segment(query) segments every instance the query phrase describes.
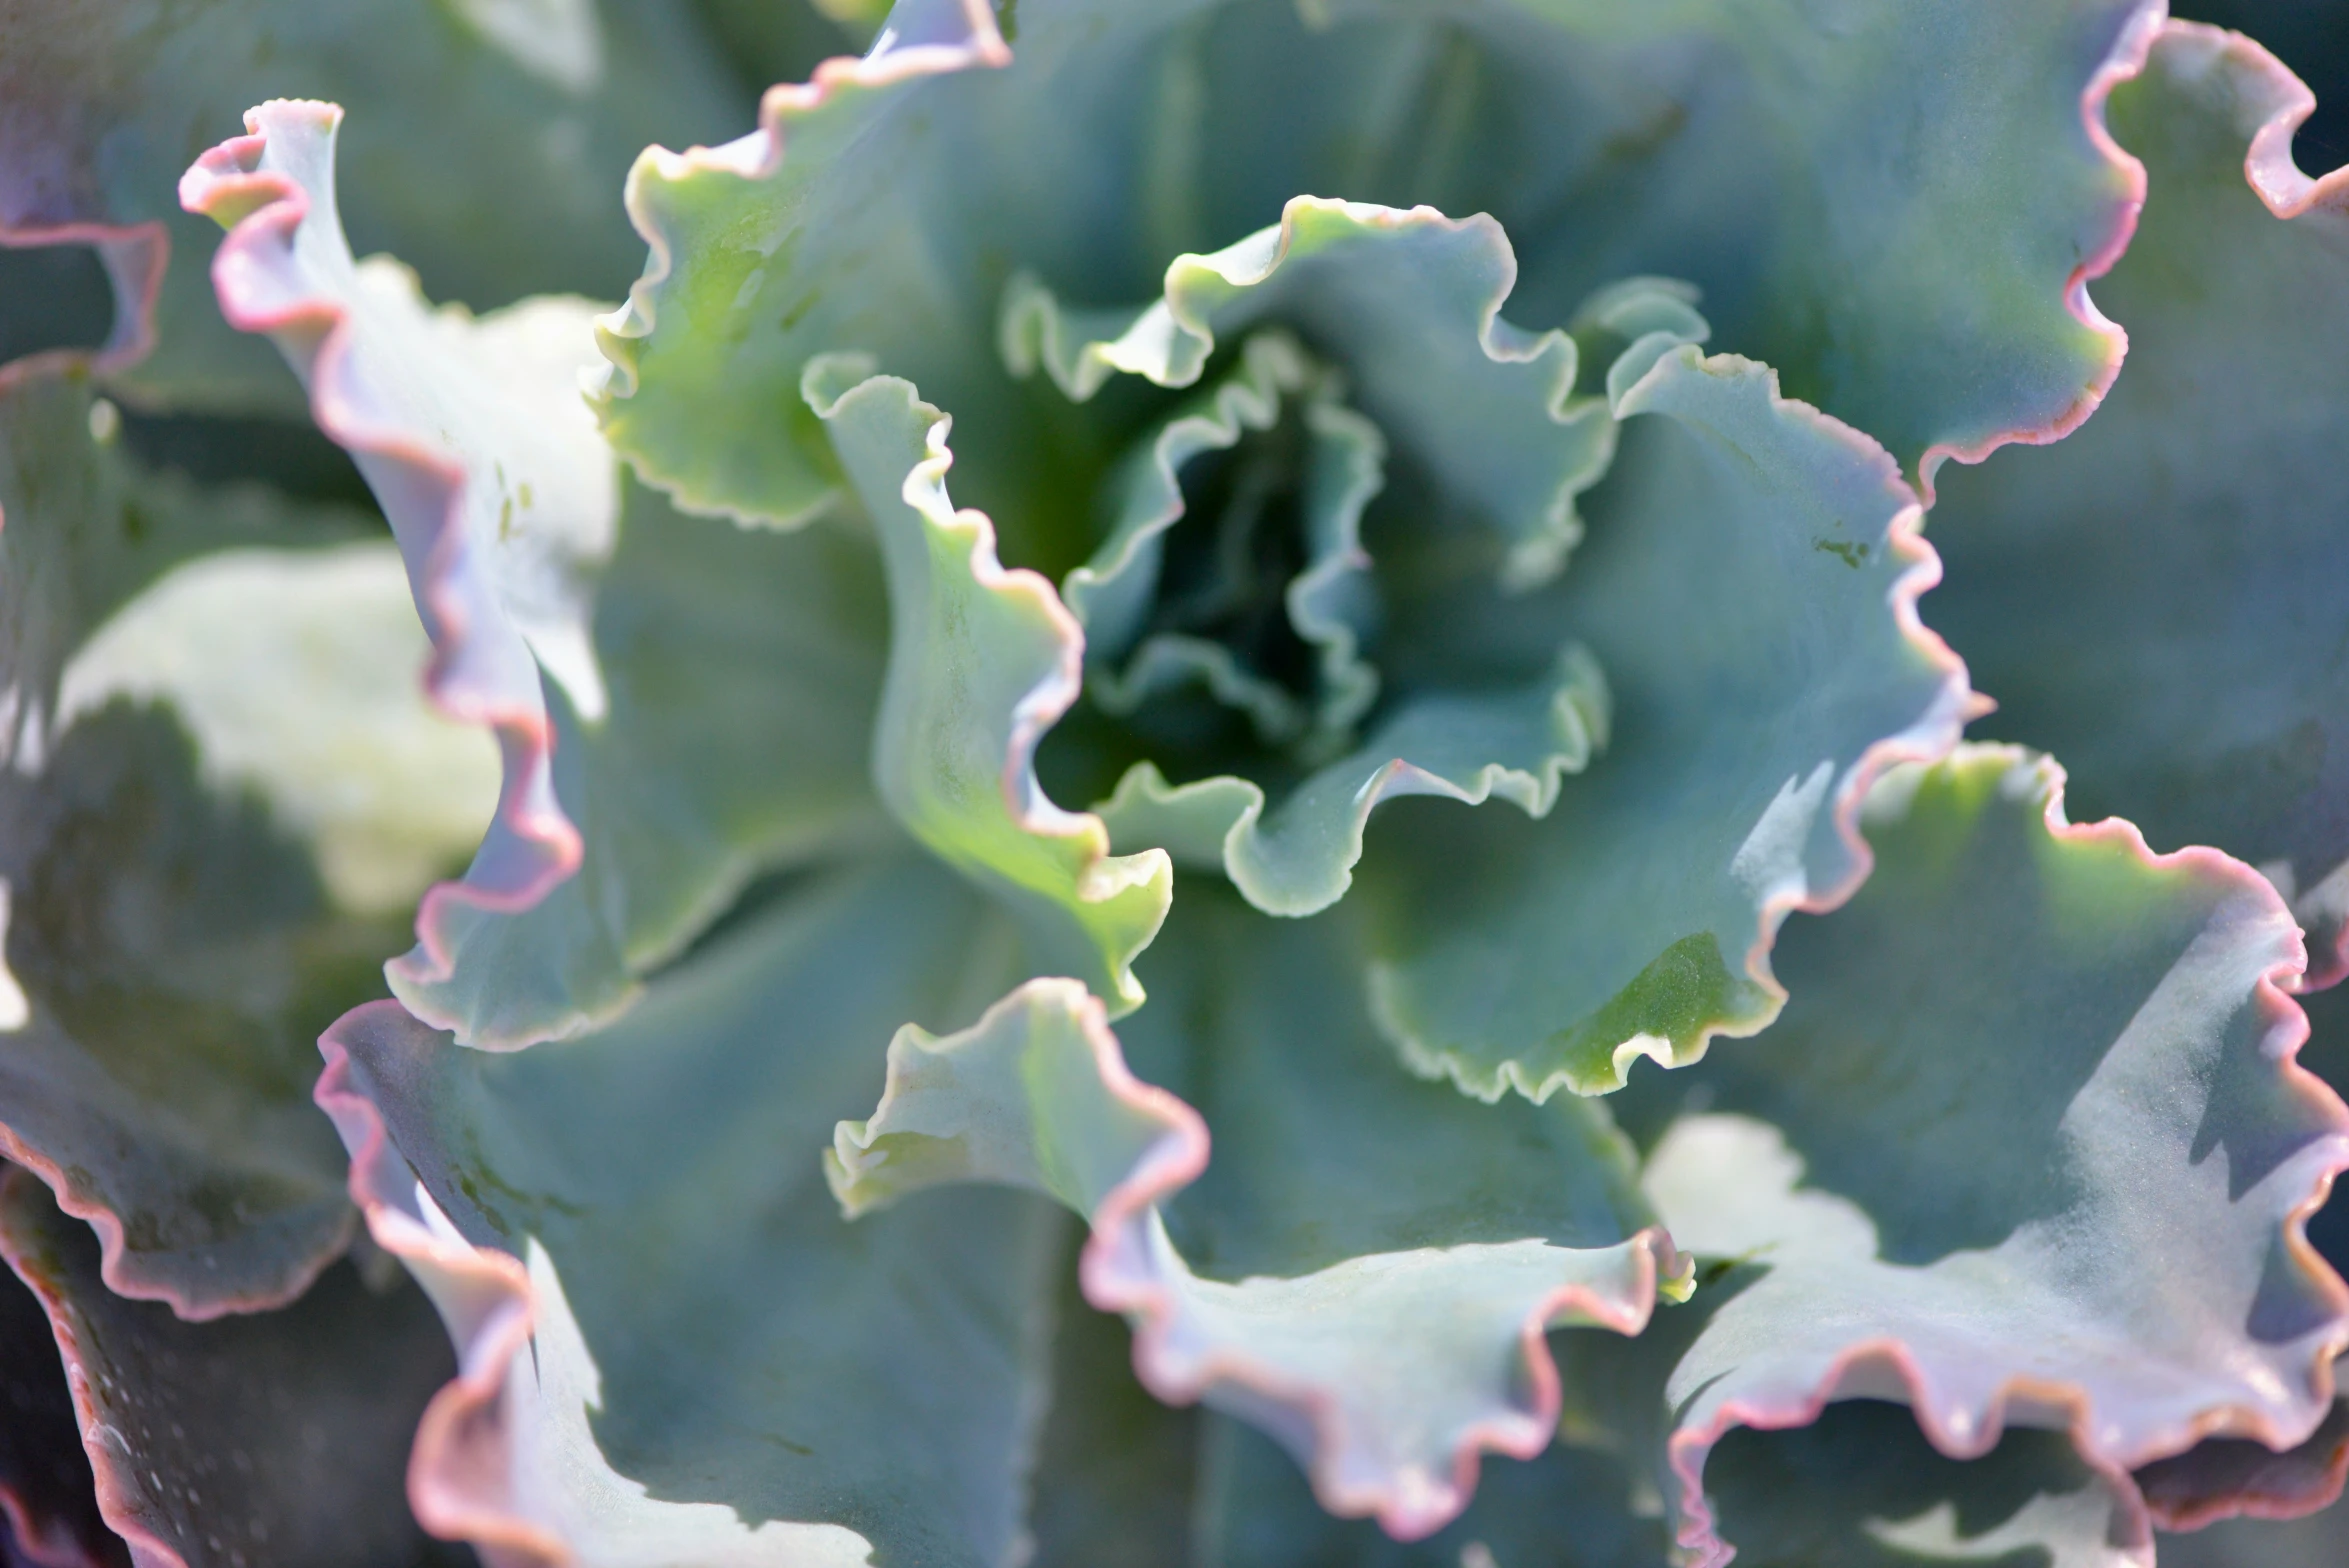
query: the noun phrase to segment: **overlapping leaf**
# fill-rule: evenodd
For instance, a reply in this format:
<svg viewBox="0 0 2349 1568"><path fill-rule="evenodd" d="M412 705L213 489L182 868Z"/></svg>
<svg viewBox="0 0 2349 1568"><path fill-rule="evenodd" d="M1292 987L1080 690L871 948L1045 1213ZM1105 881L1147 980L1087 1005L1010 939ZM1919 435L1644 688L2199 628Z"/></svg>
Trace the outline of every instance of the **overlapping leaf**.
<svg viewBox="0 0 2349 1568"><path fill-rule="evenodd" d="M400 1457L430 1391L452 1370L448 1348L421 1294L397 1277L379 1294L347 1266L337 1266L295 1305L277 1313L189 1325L164 1306L119 1298L100 1280L97 1244L28 1173L15 1169L0 1180L0 1252L47 1311L106 1525L131 1547L134 1562L159 1568L235 1568L267 1562L331 1561L361 1568L411 1568L461 1560L424 1540L402 1495Z"/></svg>
<svg viewBox="0 0 2349 1568"><path fill-rule="evenodd" d="M68 1209L100 1226L111 1287L204 1316L293 1294L341 1248L350 1226L330 1130L305 1102L315 1033L347 1006L379 991L375 968L400 942L397 911L480 830L492 762L425 708L407 673L422 649L396 558L361 514L295 506L251 488L206 489L141 468L93 436L92 406L82 385L42 377L0 396L0 585L7 607L0 685L8 764L0 774L0 875L7 885L6 978L0 985L0 1115L10 1156L42 1172Z"/></svg>
<svg viewBox="0 0 2349 1568"><path fill-rule="evenodd" d="M1005 896L1024 919L1042 968L1075 975L1123 1012L1141 1003L1130 961L1158 930L1171 896L1171 866L1162 851L1113 857L1100 819L1061 810L1046 797L1032 770L1036 742L1077 697L1083 635L1049 584L1032 572L1006 571L996 557L992 526L982 514L953 509L945 490L950 421L899 378L872 377L863 361L829 358L811 364L805 396L826 424L857 496L880 539L892 599L890 668L876 723L873 766L878 792L899 821L933 852Z"/></svg>
<svg viewBox="0 0 2349 1568"><path fill-rule="evenodd" d="M427 1528L499 1549L510 1562L606 1565L866 1563L869 1554L974 1566L1002 1559L1017 1531L1063 1227L1050 1207L1011 1194L971 1192L853 1226L838 1216L815 1157L836 1118L871 1103L883 1071L878 1047L907 1015L942 1023L971 1016L1010 979L1011 930L945 868L914 858L802 878L665 973L622 1021L561 1048L500 1055L465 1050L387 1002L351 1015L330 1034L320 1096L354 1152L353 1187L376 1237L431 1290L460 1348L461 1376L437 1397L417 1434L411 1495Z"/></svg>
<svg viewBox="0 0 2349 1568"><path fill-rule="evenodd" d="M1859 882L1868 860L1852 821L1871 779L1893 758L1937 755L1954 741L1969 699L1957 660L1917 623L1913 606L1939 568L1916 534L1918 506L1885 453L1852 430L1781 396L1764 366L1678 347L1614 392L1615 413L1629 421L1613 474L1591 497L1592 535L1555 591L1509 599L1432 592L1392 606L1387 645L1435 669L1537 660L1564 628L1589 645L1612 693L1611 741L1603 764L1567 784L1542 822L1489 812L1399 817L1372 844L1361 877L1382 918L1381 953L1372 976L1382 1021L1413 1065L1488 1098L1512 1087L1541 1099L1562 1085L1587 1094L1619 1086L1631 1059L1692 1060L1715 1033L1749 1033L1767 1023L1782 996L1769 970L1768 942L1789 909L1830 907ZM1427 582L1405 562L1394 581Z"/></svg>
<svg viewBox="0 0 2349 1568"><path fill-rule="evenodd" d="M2340 568L2340 411L2349 383L2338 345L2349 324L2349 179L2310 183L2291 162L2291 133L2311 107L2306 90L2253 42L2176 23L2163 32L2146 76L2114 94L2114 132L2148 162L2152 183L2140 235L2098 296L2132 334L2131 372L2080 436L2046 452L2013 452L1953 482L1933 526L1952 573L1928 615L1974 664L1979 685L2002 705L1993 732L2051 750L2073 769L2086 804L2136 820L2156 844L2213 843L2258 865L2282 887L2312 935L2311 983L2331 984L2349 965L2349 647L2340 634L2349 603Z"/></svg>
<svg viewBox="0 0 2349 1568"><path fill-rule="evenodd" d="M482 318L426 309L409 274L380 257L354 264L337 223L331 182L338 112L329 106L274 103L253 111L253 133L209 154L188 177L189 202L237 227L219 267L223 306L242 325L274 334L309 383L319 426L353 452L390 514L436 646L430 686L445 710L497 729L506 755L505 797L465 882L434 889L418 918L418 949L391 966L391 983L411 1008L482 1046L517 1046L579 1032L632 999L636 974L679 949L757 871L866 837L878 822L864 778L865 739L877 679L878 585L869 547L833 528L786 539L683 520L621 473L577 398L576 375L592 354L584 302L542 299Z"/></svg>
<svg viewBox="0 0 2349 1568"><path fill-rule="evenodd" d="M1789 366L1794 391L1878 432L1913 473L2013 438L2049 439L2092 408L2118 363L2119 341L2082 290L2124 241L2140 183L2098 124L2104 92L2135 67L2158 11L2143 1L1839 6L1833 19L1776 0L1714 0L1630 9L1553 0L1512 5L1079 0L1030 4L1009 47L978 0L901 5L877 54L768 95L758 132L715 152L651 153L631 177L631 207L655 257L606 343L615 365L604 416L617 444L690 506L788 518L822 503L832 475L818 432L799 421L786 440L716 419L719 409L789 410L801 367L826 349L866 350L964 420L975 498L1013 533L1012 503L1058 513L1105 459L1078 421L1053 418L991 376L984 350L1008 274L1022 267L1080 306L1148 297L1168 262L1262 229L1298 194L1496 215L1519 240L1529 279L1524 318L1556 318L1593 287L1636 272L1691 277L1706 289L1735 345Z"/></svg>
<svg viewBox="0 0 2349 1568"><path fill-rule="evenodd" d="M217 237L207 223L181 215L173 196L183 163L250 105L279 94L333 96L360 113L352 157L370 176L351 203L362 244L393 248L423 270L432 293L488 307L547 290L617 291L642 258L612 197L627 163L647 140L714 136L749 105L683 7L666 0L566 0L528 7L495 0L369 0L323 7L303 0L243 0L192 8L154 0L96 0L64 10L36 0L12 0L0 12L8 45L0 72L0 234L98 243L118 274L120 307L110 368L140 401L297 411L299 396L265 351L224 328L205 271ZM151 326L157 352L135 361Z"/></svg>
<svg viewBox="0 0 2349 1568"><path fill-rule="evenodd" d="M1795 998L1767 1040L1705 1069L1705 1111L1675 1120L1648 1161L1647 1186L1678 1240L1700 1255L1745 1261L1665 1385L1686 1546L1716 1562L1727 1534L1707 1454L1731 1429L1804 1423L1831 1399L1900 1398L1943 1453L1985 1453L2009 1425L2066 1427L2087 1463L2111 1476L2223 1433L2283 1447L2306 1439L2331 1406L2330 1360L2349 1331L2341 1283L2315 1261L2300 1228L2349 1152L2349 1111L2292 1061L2305 1021L2279 988L2298 974L2301 938L2271 890L2246 868L2204 849L2155 859L2127 824L2064 825L2055 771L2008 749L1975 747L1947 766L1888 777L1870 803L1876 874L1847 911L1789 931L1781 958Z"/></svg>
<svg viewBox="0 0 2349 1568"><path fill-rule="evenodd" d="M1201 1099L1206 1117L1130 1076L1098 1002L1069 982L1034 981L948 1040L905 1032L891 1046L889 1087L870 1120L841 1126L829 1168L850 1213L947 1181L998 1181L1048 1191L1092 1223L1081 1274L1091 1302L1137 1322L1136 1372L1162 1399L1206 1402L1264 1427L1310 1467L1321 1503L1339 1515L1371 1514L1403 1540L1430 1534L1466 1507L1482 1451L1532 1456L1550 1443L1558 1385L1540 1336L1552 1323L1581 1320L1631 1334L1644 1325L1657 1293L1684 1289L1676 1253L1626 1189L1622 1150L1599 1108L1581 1100L1490 1108L1408 1077L1388 1059L1363 1008L1343 925L1268 921L1226 893L1189 892L1169 926L1160 996L1131 1021L1145 1054Z"/></svg>

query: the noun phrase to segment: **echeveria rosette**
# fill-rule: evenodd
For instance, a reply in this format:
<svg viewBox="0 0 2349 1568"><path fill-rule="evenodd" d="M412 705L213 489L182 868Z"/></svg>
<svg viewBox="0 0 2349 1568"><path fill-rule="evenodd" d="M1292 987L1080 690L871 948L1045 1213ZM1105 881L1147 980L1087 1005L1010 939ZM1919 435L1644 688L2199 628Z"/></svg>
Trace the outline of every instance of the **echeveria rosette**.
<svg viewBox="0 0 2349 1568"><path fill-rule="evenodd" d="M2011 758L1869 794L1890 763L1945 753L1972 706L1961 669L1915 614L1936 573L1918 498L1941 456L2060 434L2102 395L2119 347L2081 288L2125 238L2137 177L2098 117L2153 35L2149 6L1846 8L1831 27L1773 6L1054 6L1032 0L1012 41L983 5L913 0L857 60L770 95L763 131L726 149L649 156L628 194L655 258L605 332L600 437L570 384L596 348L580 301L437 313L393 266L354 262L334 217L332 109L275 102L189 176L188 201L234 227L217 271L225 314L274 336L380 494L434 647L434 695L506 742L506 799L468 879L429 895L395 992L334 1029L320 1099L341 1123L372 1232L431 1288L463 1354L418 1435L414 1501L428 1526L530 1561L990 1559L1012 1550L1066 1401L1044 1418L1067 1224L1027 1197L913 1188L984 1181L1042 1188L1092 1222L1078 1277L1093 1305L1132 1314L1143 1381L1261 1424L1307 1464L1323 1504L1444 1543L1539 1485L1470 1501L1480 1453L1605 1490L1588 1529L1637 1551L1610 1473L1548 1443L1595 1408L1552 1369L1560 1339L1627 1366L1683 1341L1692 1366L1811 1276L1752 1264L1624 1347L1679 1269L1601 1104L1637 1056L1687 1064L1708 1041L1866 994L1843 976L1773 973L1778 925L1845 900L1867 871L1863 801L1894 856ZM1970 1551L2137 1552L2145 1516L2124 1470L2217 1431L2296 1443L2316 1421L2336 1307L2294 1237L2335 1156L2329 1105L2289 1069L2289 925L2244 872L2194 861L2228 928L2154 1086L2190 1097L2197 1064L2232 1063L2225 1127L2292 1152L2208 1227L2207 1316L2230 1348L2269 1247L2293 1332L2234 1359L2120 1339L2192 1372L2125 1431L2009 1436L1973 1465L1930 1388L1869 1390L1792 1370L1794 1420L1834 1393L1910 1393L1923 1420L1841 1407L1804 1438L1728 1438L1680 1507L1700 1550L1707 1506L1756 1550L1857 1550L1869 1520L1785 1507L1771 1476L1869 1472L1856 1494L1918 1503L1899 1549L1931 1553L1942 1503ZM1897 945L1949 898L2030 902L2033 873L1989 853L1962 889L1890 876L1863 924ZM2098 1355L2060 1356L2028 1314L1977 1348L2098 1387ZM2061 907L2053 945L2100 937L2155 895L2105 887ZM1899 972L1952 987L1927 1026L1957 1031L1987 980L1936 950ZM1298 1499L1228 1488L1232 1539L1277 1540ZM2035 1474L2048 1501L1985 1536L1968 1523ZM1885 145L1965 147L1963 159L1881 158ZM2113 978L2056 968L2066 1005ZM1803 1119L1774 1104L1779 1138L1814 1156ZM2248 1007L2270 1052L2227 1034Z"/></svg>

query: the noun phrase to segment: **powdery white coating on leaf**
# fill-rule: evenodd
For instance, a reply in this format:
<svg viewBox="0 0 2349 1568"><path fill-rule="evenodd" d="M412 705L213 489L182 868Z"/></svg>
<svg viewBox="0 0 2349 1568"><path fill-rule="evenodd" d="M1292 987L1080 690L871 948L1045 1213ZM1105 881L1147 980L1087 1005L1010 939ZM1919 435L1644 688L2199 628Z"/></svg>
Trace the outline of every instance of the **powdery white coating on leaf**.
<svg viewBox="0 0 2349 1568"><path fill-rule="evenodd" d="M1264 1427L1309 1466L1322 1505L1341 1515L1371 1514L1398 1539L1423 1537L1456 1517L1473 1493L1480 1452L1532 1457L1552 1441L1560 1395L1543 1332L1572 1321L1635 1335L1645 1324L1659 1288L1680 1295L1687 1279L1669 1238L1649 1227L1610 1247L1568 1248L1537 1237L1359 1255L1291 1277L1201 1278L1176 1250L1158 1206L1205 1171L1209 1136L1198 1114L1178 1099L1132 1078L1100 1003L1071 981L1038 980L1012 993L969 1029L943 1040L911 1029L891 1043L889 1083L872 1118L838 1126L826 1170L851 1215L940 1183L987 1180L1044 1190L1088 1219L1092 1232L1079 1264L1087 1300L1135 1320L1134 1367L1148 1388L1171 1403L1203 1401Z"/></svg>
<svg viewBox="0 0 2349 1568"><path fill-rule="evenodd" d="M1383 839L1362 874L1382 917L1369 983L1381 1023L1413 1068L1483 1097L1609 1092L1641 1055L1671 1066L1699 1059L1712 1037L1752 1035L1775 1016L1785 993L1771 972L1770 947L1788 913L1835 908L1866 879L1871 855L1855 821L1869 785L1894 763L1944 755L1977 705L1960 660L1918 620L1917 601L1939 579L1939 561L1920 535L1922 508L1887 453L1862 433L1779 393L1773 371L1731 355L1709 357L1654 333L1625 356L1647 368L1614 396L1616 416L1631 422L1614 476L1594 497L1595 531L1557 591L1525 625L1556 625L1587 641L1613 692L1605 763L1564 784L1546 820L1527 826L1488 814L1446 823L1426 815ZM1474 645L1511 636L1506 603L1451 610L1417 635Z"/></svg>
<svg viewBox="0 0 2349 1568"><path fill-rule="evenodd" d="M860 360L828 356L809 365L804 395L829 430L852 486L881 540L892 604L891 658L874 739L875 786L899 821L938 856L1005 896L1032 931L1045 967L1074 973L1123 1013L1144 1000L1129 966L1162 924L1172 892L1172 865L1160 849L1114 857L1100 818L1065 811L1047 799L1033 769L1036 744L1078 698L1084 635L1047 580L1030 571L1004 569L996 556L992 524L980 512L954 510L945 491L950 421L900 378L874 377Z"/></svg>
<svg viewBox="0 0 2349 1568"><path fill-rule="evenodd" d="M451 716L497 730L506 773L496 821L465 881L432 889L418 914L419 949L393 968L426 981L447 975L443 909L453 904L507 912L529 907L578 868L582 844L553 793L551 725L540 688L542 669L586 718L601 716L606 698L588 633L592 571L614 547L618 497L617 469L577 396L575 374L589 359L588 304L539 300L481 319L425 307L410 276L389 261L353 262L334 207L333 150L342 111L330 105L273 101L248 113L249 134L209 151L182 179L182 202L231 228L213 266L223 312L241 329L270 334L306 383L318 426L354 454L392 522L435 650L426 685Z"/></svg>
<svg viewBox="0 0 2349 1568"><path fill-rule="evenodd" d="M2113 124L2153 170L2154 183L2135 244L2100 292L2136 335L2135 367L2094 422L2056 449L2010 455L1953 481L1934 528L1952 568L1947 590L1928 613L1977 665L1978 679L2004 708L1994 733L2052 751L2072 767L2084 800L2136 820L2157 843L2215 843L2271 876L2311 935L2308 987L2332 985L2349 971L2349 664L2336 634L2349 603L2340 586L2340 409L2349 389L2336 346L2349 320L2349 169L2310 180L2290 160L2291 133L2311 109L2309 91L2255 42L2210 28L2177 22L2163 29L2146 74L2113 99Z"/></svg>
<svg viewBox="0 0 2349 1568"><path fill-rule="evenodd" d="M2300 936L2265 881L2210 849L2154 857L2128 823L2067 824L2057 770L2010 748L1972 747L1940 769L1896 772L1871 796L1868 823L1880 855L1874 879L1848 910L1802 932L1785 954L1795 999L1772 1035L1713 1072L1714 1111L1676 1122L1651 1157L1646 1183L1665 1221L1692 1251L1751 1261L1758 1273L1714 1314L1667 1384L1683 1545L1705 1565L1728 1560L1705 1493L1705 1456L1729 1429L1803 1426L1832 1400L1866 1397L1907 1402L1936 1449L1959 1459L1987 1451L2008 1424L2068 1428L2081 1455L2143 1512L2127 1471L2221 1434L2283 1447L2305 1438L2332 1406L2332 1356L2349 1337L2349 1294L2309 1247L2302 1229L2349 1158L2349 1109L2293 1061L2307 1022L2283 991L2302 965ZM1945 955L1921 988L1902 948ZM1951 1181L1939 1162L1961 1150L1970 1178ZM2039 1105L2021 1113L2015 1080L2035 1083Z"/></svg>
<svg viewBox="0 0 2349 1568"><path fill-rule="evenodd" d="M438 1394L415 1435L410 1496L427 1528L522 1563L602 1568L672 1568L681 1561L773 1566L892 1556L981 1568L1014 1538L1048 1328L1048 1272L1063 1252L1064 1220L1053 1207L1012 1193L973 1192L852 1227L839 1218L810 1147L851 1106L870 1103L888 1018L962 1015L1000 988L1010 935L984 897L923 855L901 855L878 865L819 874L658 976L626 1017L558 1048L492 1054L465 1049L388 1002L357 1010L328 1032L318 1097L353 1151L352 1188L376 1239L427 1284L458 1348L459 1376Z"/></svg>

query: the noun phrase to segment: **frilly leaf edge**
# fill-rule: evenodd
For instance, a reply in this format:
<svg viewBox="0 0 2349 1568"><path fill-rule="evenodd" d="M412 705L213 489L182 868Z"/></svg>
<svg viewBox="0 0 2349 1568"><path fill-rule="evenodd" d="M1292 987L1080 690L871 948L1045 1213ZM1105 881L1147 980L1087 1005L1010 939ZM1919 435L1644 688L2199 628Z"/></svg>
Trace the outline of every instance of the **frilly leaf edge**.
<svg viewBox="0 0 2349 1568"><path fill-rule="evenodd" d="M1881 1337L1847 1347L1801 1397L1776 1402L1729 1399L1703 1424L1673 1430L1665 1444L1668 1472L1679 1484L1677 1540L1692 1568L1726 1568L1736 1549L1720 1536L1702 1484L1705 1458L1731 1429L1780 1430L1811 1425L1829 1404L1846 1397L1896 1398L1910 1408L1933 1449L1960 1461L1980 1457L1999 1443L2015 1403L2063 1416L2076 1453L2113 1488L2144 1547L2144 1568L2153 1568L2153 1529L2165 1515L2150 1503L2131 1471L2185 1453L2207 1438L2243 1438L2282 1454L2310 1435L2280 1427L2261 1412L2205 1411L2192 1422L2139 1435L2123 1449L2105 1443L2092 1426L2093 1402L2084 1387L2014 1374L2000 1380L1979 1418L1926 1402L1927 1373L1903 1341ZM2335 1394L2335 1357L2349 1345L2349 1288L2307 1239L2307 1222L2328 1202L2336 1176L2349 1168L2349 1106L2296 1057L2310 1036L2307 1016L2293 996L2306 956L2296 951L2261 975L2253 992L2268 1029L2266 1050L2295 1095L2334 1123L2333 1150L2309 1192L2286 1212L2281 1230L2286 1252L2304 1279L2333 1301L2334 1333L2318 1350L2309 1381L2322 1422ZM2060 843L2117 843L2145 869L2196 869L2289 916L2279 893L2259 872L2206 845L2156 854L2135 825L2122 817L2075 825L2063 816L2065 774L2054 760L2041 756L2034 763L2047 781L2042 818L2052 839ZM2234 1513L2259 1512L2256 1501L2207 1505L2192 1522L2198 1527ZM2018 746L1972 743L1957 755L2001 753L2020 765L2031 756Z"/></svg>
<svg viewBox="0 0 2349 1568"><path fill-rule="evenodd" d="M275 98L246 112L247 132L204 152L181 179L180 199L189 211L212 217L228 230L214 257L213 278L224 316L241 332L300 332L306 353L312 417L319 429L351 453L379 458L437 501L441 518L418 593L447 631L423 674L427 693L450 719L494 728L505 773L491 835L502 826L521 851L489 879L439 882L426 892L415 915L419 944L429 967L445 979L454 951L443 933L452 905L508 914L528 909L579 869L585 845L555 795L551 760L555 728L534 680L528 692L457 692L449 675L472 639L454 588L461 568L451 544L462 536L461 498L466 478L463 465L437 456L405 430L375 428L353 415L348 384L353 315L343 302L315 293L272 308L250 280L269 271L272 251L289 246L311 209L310 197L292 177L258 168L273 121L304 122L331 137L344 113L338 104Z"/></svg>

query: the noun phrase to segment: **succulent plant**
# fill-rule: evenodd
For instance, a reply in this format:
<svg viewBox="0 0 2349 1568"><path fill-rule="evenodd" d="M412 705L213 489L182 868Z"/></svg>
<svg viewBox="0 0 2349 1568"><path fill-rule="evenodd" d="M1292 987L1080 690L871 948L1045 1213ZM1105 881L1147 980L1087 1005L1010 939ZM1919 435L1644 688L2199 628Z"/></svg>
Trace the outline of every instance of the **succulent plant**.
<svg viewBox="0 0 2349 1568"><path fill-rule="evenodd" d="M38 1564L1049 1565L1749 1565L2337 1563L2349 1549L2349 1407L2334 1398L2349 1309L2319 1212L2349 1153L2343 978L2349 971L2349 177L2299 171L2314 95L2258 42L2138 0L653 0L0 0L0 1129L5 1552ZM2349 67L2346 21L2281 3L2226 13L2314 69Z"/></svg>

